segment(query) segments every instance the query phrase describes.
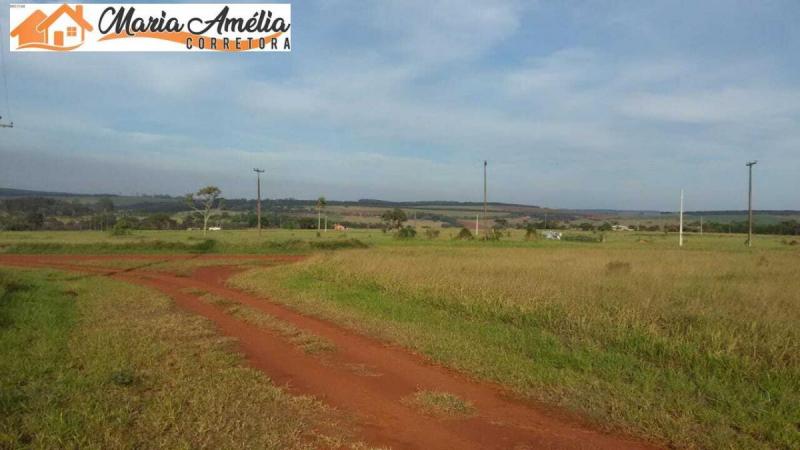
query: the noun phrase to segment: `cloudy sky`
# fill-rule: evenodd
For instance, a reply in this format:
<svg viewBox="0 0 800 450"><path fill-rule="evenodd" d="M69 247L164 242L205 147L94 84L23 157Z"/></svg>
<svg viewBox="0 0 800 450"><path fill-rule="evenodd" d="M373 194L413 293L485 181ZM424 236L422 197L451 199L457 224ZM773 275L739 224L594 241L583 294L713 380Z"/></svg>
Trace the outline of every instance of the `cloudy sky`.
<svg viewBox="0 0 800 450"><path fill-rule="evenodd" d="M800 209L800 1L782 1L454 1L298 1L293 3L293 52L286 54L8 53L8 0L2 0L3 56L8 74L10 105L0 95L0 115L11 116L17 126L12 130L0 129L0 187L87 192L182 194L213 182L229 197L254 197L254 167L266 168L265 191L268 197L411 200L481 200L483 159L489 159L490 200L559 207L676 210L680 187L685 187L688 209L741 209L746 207L746 160L756 158L756 206L760 209Z"/></svg>

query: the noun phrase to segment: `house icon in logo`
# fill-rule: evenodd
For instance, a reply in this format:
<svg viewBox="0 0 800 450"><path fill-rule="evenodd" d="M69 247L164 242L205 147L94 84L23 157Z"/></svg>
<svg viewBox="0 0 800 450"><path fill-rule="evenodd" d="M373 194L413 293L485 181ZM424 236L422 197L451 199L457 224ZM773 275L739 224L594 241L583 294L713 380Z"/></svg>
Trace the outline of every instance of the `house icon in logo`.
<svg viewBox="0 0 800 450"><path fill-rule="evenodd" d="M93 26L83 18L83 5L76 5L74 9L67 4L63 4L58 9L48 16L40 10L36 10L15 28L11 32L11 37L18 37L18 48L34 47L55 50L70 50L79 46L83 43L86 31L93 31Z"/></svg>

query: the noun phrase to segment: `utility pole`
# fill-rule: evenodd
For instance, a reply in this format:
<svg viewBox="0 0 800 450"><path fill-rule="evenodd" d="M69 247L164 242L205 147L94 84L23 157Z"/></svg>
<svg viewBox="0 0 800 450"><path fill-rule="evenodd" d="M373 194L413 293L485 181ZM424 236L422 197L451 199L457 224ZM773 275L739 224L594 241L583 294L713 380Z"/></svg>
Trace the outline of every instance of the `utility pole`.
<svg viewBox="0 0 800 450"><path fill-rule="evenodd" d="M748 236L747 243L748 247L752 247L752 232L753 222L752 199L752 169L755 164L758 164L756 160L745 163L749 170L748 187Z"/></svg>
<svg viewBox="0 0 800 450"><path fill-rule="evenodd" d="M257 217L257 226L259 237L261 234L261 198L260 179L260 175L266 171L258 168L254 168L253 170L257 175L257 203L256 207Z"/></svg>
<svg viewBox="0 0 800 450"><path fill-rule="evenodd" d="M484 224L484 229L485 227L484 233L488 234L487 219L488 221L487 212L487 166L488 164L486 160L484 162L484 200L483 215L485 223Z"/></svg>
<svg viewBox="0 0 800 450"><path fill-rule="evenodd" d="M679 246L682 247L683 245L683 223L684 201L684 191L685 190L681 189L680 204L679 228Z"/></svg>
<svg viewBox="0 0 800 450"><path fill-rule="evenodd" d="M476 237L478 236L479 232L479 223L480 217L479 219L479 215L480 214L476 215L475 227L475 231Z"/></svg>
<svg viewBox="0 0 800 450"><path fill-rule="evenodd" d="M700 234L702 237L703 231L703 216L701 216L700 219Z"/></svg>

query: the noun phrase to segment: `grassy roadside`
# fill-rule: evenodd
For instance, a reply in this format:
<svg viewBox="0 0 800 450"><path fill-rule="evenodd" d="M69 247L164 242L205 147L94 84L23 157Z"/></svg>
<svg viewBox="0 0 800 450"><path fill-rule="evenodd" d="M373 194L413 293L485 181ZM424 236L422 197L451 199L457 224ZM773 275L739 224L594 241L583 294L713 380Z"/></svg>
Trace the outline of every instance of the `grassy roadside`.
<svg viewBox="0 0 800 450"><path fill-rule="evenodd" d="M331 411L310 398L289 396L257 371L242 367L240 356L230 351L230 341L215 334L205 320L177 312L166 297L145 289L99 277L83 278L56 272L0 269L0 448L307 448L336 447L348 444L347 426Z"/></svg>
<svg viewBox="0 0 800 450"><path fill-rule="evenodd" d="M141 238L123 238L94 242L75 242L67 241L45 242L17 242L0 245L0 252L16 254L149 254L192 253L198 254L209 253L269 254L304 254L314 251L320 251L359 248L367 248L368 245L356 239L326 240L304 240L296 239L277 241L266 240L258 243L248 243L221 242L214 239L194 239L190 241L169 241Z"/></svg>
<svg viewBox="0 0 800 450"><path fill-rule="evenodd" d="M408 248L343 252L314 258L301 264L247 271L231 280L231 284L281 301L307 313L318 315L421 352L446 365L511 386L525 396L564 406L607 426L678 447L729 448L800 448L800 296L800 267L796 252L690 252L549 250L471 249L447 250Z"/></svg>

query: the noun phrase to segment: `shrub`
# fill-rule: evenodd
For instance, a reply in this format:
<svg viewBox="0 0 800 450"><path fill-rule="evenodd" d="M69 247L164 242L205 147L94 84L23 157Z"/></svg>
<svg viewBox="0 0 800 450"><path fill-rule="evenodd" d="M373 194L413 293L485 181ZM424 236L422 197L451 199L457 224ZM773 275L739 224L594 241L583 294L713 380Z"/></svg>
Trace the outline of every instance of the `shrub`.
<svg viewBox="0 0 800 450"><path fill-rule="evenodd" d="M112 236L121 236L128 235L132 234L132 227L130 223L127 219L123 217L115 223L111 231L110 232Z"/></svg>
<svg viewBox="0 0 800 450"><path fill-rule="evenodd" d="M534 226L530 225L526 228L525 240L528 241L534 241L539 239L539 236Z"/></svg>
<svg viewBox="0 0 800 450"><path fill-rule="evenodd" d="M415 229L409 226L405 226L407 227L400 228L395 235L396 238L401 239L411 239L415 237L417 233Z"/></svg>
<svg viewBox="0 0 800 450"><path fill-rule="evenodd" d="M474 237L472 233L466 228L462 228L458 234L455 238L457 240L470 240L474 239Z"/></svg>

